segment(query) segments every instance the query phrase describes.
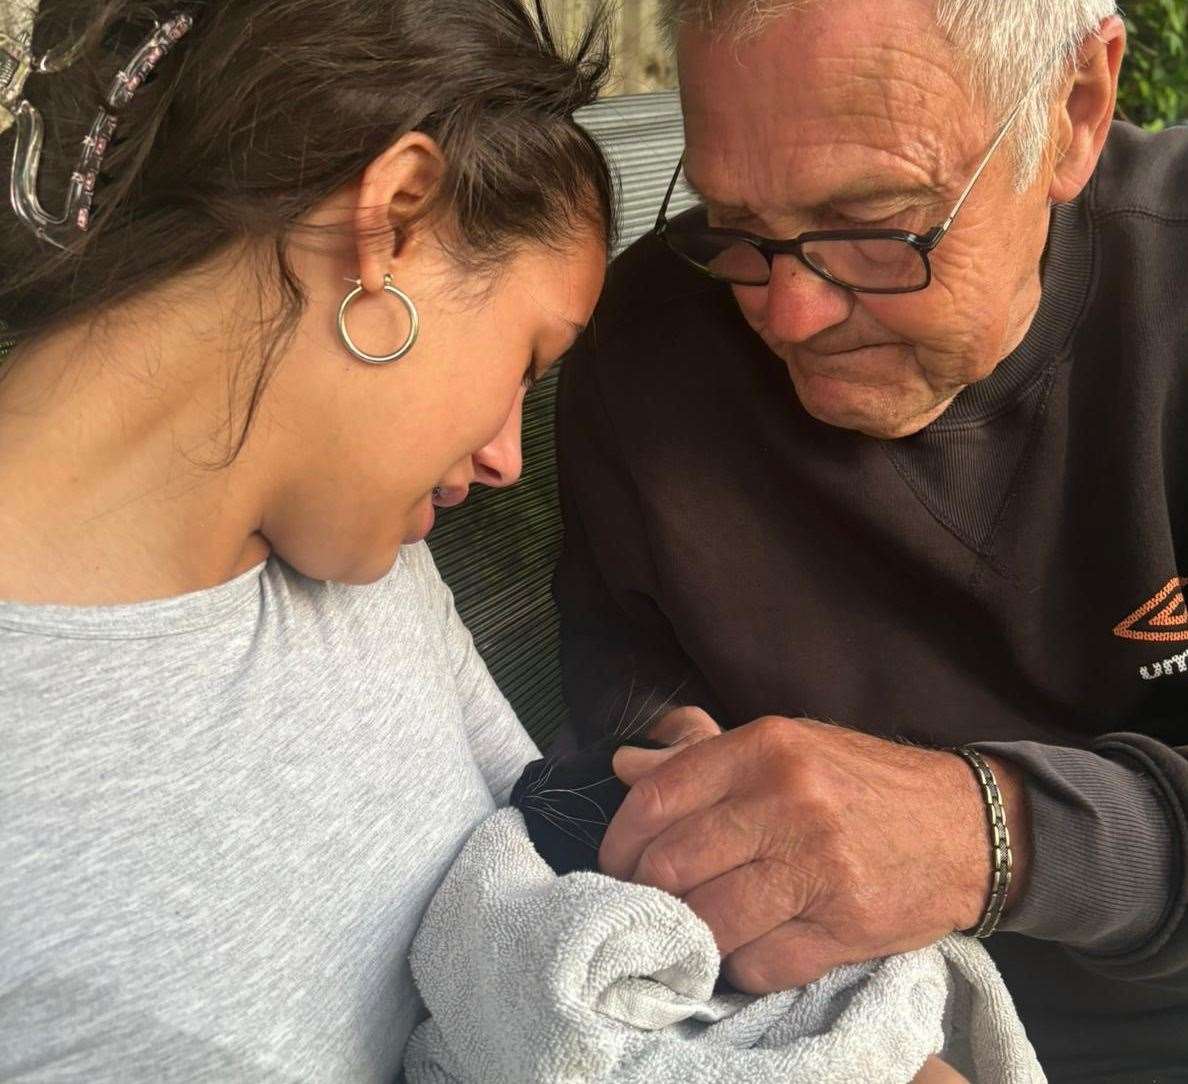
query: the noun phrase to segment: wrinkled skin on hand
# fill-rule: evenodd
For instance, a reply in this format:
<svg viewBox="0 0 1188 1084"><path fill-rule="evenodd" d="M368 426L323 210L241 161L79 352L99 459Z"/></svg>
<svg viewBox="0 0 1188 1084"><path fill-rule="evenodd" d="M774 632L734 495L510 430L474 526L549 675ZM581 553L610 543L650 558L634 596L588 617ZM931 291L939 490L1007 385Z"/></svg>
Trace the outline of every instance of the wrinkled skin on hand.
<svg viewBox="0 0 1188 1084"><path fill-rule="evenodd" d="M723 974L737 989L757 995L804 985L836 967L923 947L980 921L990 882L990 855L985 809L974 776L963 760L949 752L907 746L813 720L766 717L724 734L700 709L682 708L667 714L650 736L672 746L662 751L623 748L615 755L615 771L632 788L607 832L600 851L600 867L611 876L661 888L681 898L709 925L723 956ZM1013 824L1016 864L1012 901L1027 878L1025 803L1020 779L1009 763L993 761Z"/></svg>

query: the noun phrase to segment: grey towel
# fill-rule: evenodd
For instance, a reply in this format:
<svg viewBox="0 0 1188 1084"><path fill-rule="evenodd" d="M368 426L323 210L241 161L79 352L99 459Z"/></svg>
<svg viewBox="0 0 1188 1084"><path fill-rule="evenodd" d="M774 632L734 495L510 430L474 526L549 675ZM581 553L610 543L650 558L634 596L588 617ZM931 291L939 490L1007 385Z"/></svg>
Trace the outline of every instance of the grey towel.
<svg viewBox="0 0 1188 1084"><path fill-rule="evenodd" d="M404 1064L409 1084L532 1084L536 1082L615 1082L619 1084L668 1084L794 1081L905 1084L936 1052L975 1081L997 1084L1032 1084L1045 1079L1001 978L981 944L957 935L926 949L836 971L803 989L761 998L713 995L719 961L711 932L682 902L666 893L586 872L558 878L534 850L518 810L508 808L487 819L472 835L426 913L410 957L416 982L432 1015L411 1037Z"/></svg>

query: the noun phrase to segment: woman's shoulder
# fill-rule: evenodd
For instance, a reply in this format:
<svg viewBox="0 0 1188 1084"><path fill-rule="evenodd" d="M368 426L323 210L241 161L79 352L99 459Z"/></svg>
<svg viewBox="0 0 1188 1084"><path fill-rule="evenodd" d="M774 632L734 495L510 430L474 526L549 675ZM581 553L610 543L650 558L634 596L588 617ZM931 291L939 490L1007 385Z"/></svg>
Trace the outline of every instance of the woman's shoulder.
<svg viewBox="0 0 1188 1084"><path fill-rule="evenodd" d="M437 593L445 587L428 544L422 541L402 546L393 567L381 583L404 577Z"/></svg>

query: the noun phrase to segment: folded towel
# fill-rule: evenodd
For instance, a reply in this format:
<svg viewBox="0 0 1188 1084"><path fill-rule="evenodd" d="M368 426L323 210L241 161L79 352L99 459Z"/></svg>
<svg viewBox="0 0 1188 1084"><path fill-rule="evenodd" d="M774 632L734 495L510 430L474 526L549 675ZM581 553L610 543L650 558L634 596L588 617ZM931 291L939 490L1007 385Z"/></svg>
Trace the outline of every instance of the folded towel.
<svg viewBox="0 0 1188 1084"><path fill-rule="evenodd" d="M910 1082L929 1056L937 1053L972 1080L996 1084L1032 1084L1045 1079L1000 975L980 943L952 935L931 948L837 970L803 989L759 998L737 994L714 995L720 962L710 929L681 901L661 891L582 871L558 878L532 846L520 811L508 807L488 819L473 834L430 905L413 946L410 964L431 1017L413 1034L404 1066L409 1084L520 1084L612 1081L616 1084L669 1084L797 1081L894 1084Z"/></svg>

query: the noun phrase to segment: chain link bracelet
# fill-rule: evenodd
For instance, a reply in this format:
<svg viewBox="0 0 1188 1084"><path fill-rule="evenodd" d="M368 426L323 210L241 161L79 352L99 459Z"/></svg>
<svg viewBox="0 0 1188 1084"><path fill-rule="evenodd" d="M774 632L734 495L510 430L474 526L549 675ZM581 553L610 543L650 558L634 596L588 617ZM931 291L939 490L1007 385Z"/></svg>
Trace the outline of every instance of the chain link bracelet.
<svg viewBox="0 0 1188 1084"><path fill-rule="evenodd" d="M1012 877L1013 859L1002 794L993 771L989 764L977 750L969 747L961 747L951 750L964 759L974 772L981 789L987 812L991 847L991 883L986 909L978 925L968 932L980 939L988 938L995 932L1004 911Z"/></svg>

